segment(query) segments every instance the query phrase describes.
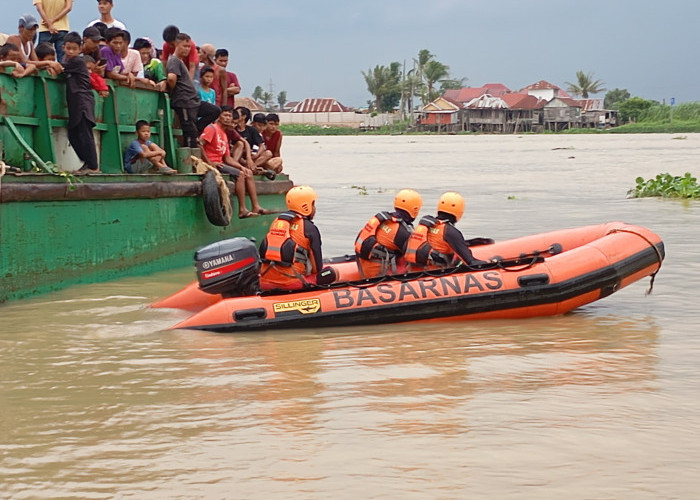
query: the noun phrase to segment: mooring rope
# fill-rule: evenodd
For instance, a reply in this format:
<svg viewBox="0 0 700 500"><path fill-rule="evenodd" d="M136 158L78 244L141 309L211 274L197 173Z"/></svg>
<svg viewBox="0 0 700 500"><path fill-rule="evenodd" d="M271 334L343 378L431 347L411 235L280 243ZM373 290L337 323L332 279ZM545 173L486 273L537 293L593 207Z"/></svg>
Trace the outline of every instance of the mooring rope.
<svg viewBox="0 0 700 500"><path fill-rule="evenodd" d="M663 260L661 253L657 246L644 235L629 229L625 229L619 228L617 229L611 229L607 234L618 233L627 233L632 234L638 236L647 242L655 251L657 255L659 266L655 272L651 274L650 281L649 289L646 291L645 296L652 294L655 278L657 274L661 268Z"/></svg>
<svg viewBox="0 0 700 500"><path fill-rule="evenodd" d="M193 156L189 157L192 161L196 174L203 175L210 171L214 173L224 214L227 220L230 220L233 210L230 198L230 191L226 183L226 181L219 170L213 166L206 163L200 158Z"/></svg>
<svg viewBox="0 0 700 500"><path fill-rule="evenodd" d="M1 189L2 181L2 177L5 175L7 167L6 164L2 161L0 161L0 187Z"/></svg>

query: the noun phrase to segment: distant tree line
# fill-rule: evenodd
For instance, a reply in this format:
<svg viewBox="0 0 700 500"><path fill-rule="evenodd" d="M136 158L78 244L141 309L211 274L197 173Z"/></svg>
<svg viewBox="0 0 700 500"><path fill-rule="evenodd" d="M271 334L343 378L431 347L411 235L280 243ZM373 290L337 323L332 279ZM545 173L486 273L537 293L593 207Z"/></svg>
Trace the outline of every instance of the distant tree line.
<svg viewBox="0 0 700 500"><path fill-rule="evenodd" d="M449 89L458 89L464 86L467 78L454 79L450 75L449 66L437 60L435 55L427 49L422 49L412 61L412 67L408 70L405 63L393 62L387 66L379 65L362 72L368 90L374 99L368 102L370 109L382 112L391 112L397 109L408 114L414 107L414 100L419 99L423 107ZM604 103L605 109L618 110L621 123L635 122L639 120L657 120L673 116L669 106L654 101L632 96L627 89L614 88L605 94ZM595 79L593 72L585 72L580 70L576 72L576 82L567 82L567 91L574 96L586 99L591 95L606 91L603 80ZM700 120L700 104L689 106L681 105L677 107L678 119Z"/></svg>
<svg viewBox="0 0 700 500"><path fill-rule="evenodd" d="M450 75L449 66L437 60L435 55L427 49L422 49L412 60L410 70L405 63L393 62L387 66L379 65L362 72L370 94L375 98L368 102L370 109L382 112L389 112L398 108L401 112L410 112L414 107L414 99L419 99L424 106L449 89L458 89L464 86L467 78L454 79Z"/></svg>
<svg viewBox="0 0 700 500"><path fill-rule="evenodd" d="M282 110L287 102L287 91L282 91L277 94L275 103L275 97L271 91L266 91L260 86L256 86L251 96L255 100L263 105L266 109L271 110L277 109Z"/></svg>

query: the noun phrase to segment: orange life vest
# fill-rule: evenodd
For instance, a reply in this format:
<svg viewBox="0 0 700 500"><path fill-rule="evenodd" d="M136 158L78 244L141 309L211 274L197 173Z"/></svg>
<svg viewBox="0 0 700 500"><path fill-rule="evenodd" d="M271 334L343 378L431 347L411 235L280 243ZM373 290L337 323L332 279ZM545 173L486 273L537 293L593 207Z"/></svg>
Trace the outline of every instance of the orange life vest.
<svg viewBox="0 0 700 500"><path fill-rule="evenodd" d="M261 258L265 261L281 265L287 267L292 266L299 274L308 275L317 272L311 254L311 247L309 239L304 235L305 218L292 211L282 213L273 221L262 245Z"/></svg>
<svg viewBox="0 0 700 500"><path fill-rule="evenodd" d="M397 217L388 212L380 212L373 216L365 225L358 235L355 242L355 252L358 257L369 260L383 260L400 253L400 249L394 240L403 221Z"/></svg>
<svg viewBox="0 0 700 500"><path fill-rule="evenodd" d="M427 265L448 266L452 261L454 254L451 247L444 239L444 233L447 222L431 216L424 216L420 221L417 227L408 240L407 247L405 255L406 261L412 264Z"/></svg>

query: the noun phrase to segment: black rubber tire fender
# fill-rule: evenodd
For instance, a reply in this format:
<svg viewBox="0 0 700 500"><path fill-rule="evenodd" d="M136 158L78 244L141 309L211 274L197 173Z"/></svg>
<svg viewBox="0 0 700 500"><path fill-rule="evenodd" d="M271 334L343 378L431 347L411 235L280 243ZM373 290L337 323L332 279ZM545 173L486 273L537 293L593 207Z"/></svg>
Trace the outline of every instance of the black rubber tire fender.
<svg viewBox="0 0 700 500"><path fill-rule="evenodd" d="M213 171L208 171L204 176L202 180L202 196L206 215L210 223L216 226L227 226L231 223L231 218L226 216L225 213L215 174Z"/></svg>

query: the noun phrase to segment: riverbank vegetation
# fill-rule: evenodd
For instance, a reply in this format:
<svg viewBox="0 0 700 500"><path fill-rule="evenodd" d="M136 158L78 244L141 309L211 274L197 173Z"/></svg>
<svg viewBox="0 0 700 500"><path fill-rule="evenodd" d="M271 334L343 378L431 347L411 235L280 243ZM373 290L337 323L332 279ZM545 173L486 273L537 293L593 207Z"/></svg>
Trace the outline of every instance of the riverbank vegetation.
<svg viewBox="0 0 700 500"><path fill-rule="evenodd" d="M659 174L654 178L646 180L642 177L636 177L636 186L628 191L628 197L632 198L651 197L676 198L700 198L700 186L697 182L697 179L687 172L682 176L673 176L668 173Z"/></svg>
<svg viewBox="0 0 700 500"><path fill-rule="evenodd" d="M391 135L411 133L426 134L425 132L412 132L409 120L398 120L393 123L377 128L358 128L334 126L324 126L304 124L280 124L280 130L284 135L295 136L326 136L349 135Z"/></svg>
<svg viewBox="0 0 700 500"><path fill-rule="evenodd" d="M609 131L613 133L677 133L700 132L700 102L687 102L674 106L643 99L639 97L633 97L619 103L620 119L624 124Z"/></svg>

